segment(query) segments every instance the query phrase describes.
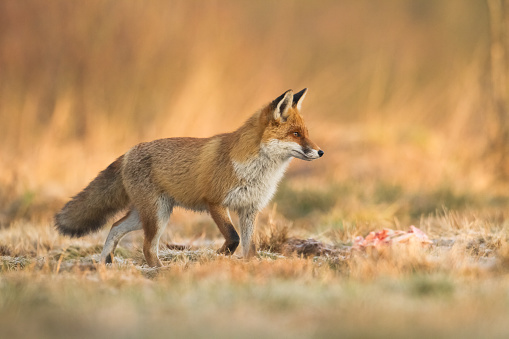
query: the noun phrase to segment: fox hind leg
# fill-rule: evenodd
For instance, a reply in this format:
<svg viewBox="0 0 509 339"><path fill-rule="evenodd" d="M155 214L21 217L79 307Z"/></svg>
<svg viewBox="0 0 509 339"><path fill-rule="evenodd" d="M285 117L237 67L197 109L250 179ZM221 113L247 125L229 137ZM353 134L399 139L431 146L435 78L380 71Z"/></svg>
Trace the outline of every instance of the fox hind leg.
<svg viewBox="0 0 509 339"><path fill-rule="evenodd" d="M102 251L101 256L101 262L107 264L113 262L114 252L120 240L129 232L142 229L142 224L141 224L138 212L136 209L132 209L121 219L114 223L109 233Z"/></svg>
<svg viewBox="0 0 509 339"><path fill-rule="evenodd" d="M214 221L217 225L220 231L224 237L225 241L222 247L218 251L218 253L223 254L230 255L234 253L239 244L240 240L239 236L233 225L227 209L225 207L218 205L213 205L209 204L209 211Z"/></svg>
<svg viewBox="0 0 509 339"><path fill-rule="evenodd" d="M162 264L158 257L159 240L166 227L173 209L173 204L167 196L162 196L157 200L156 207L157 211L154 213L148 213L148 211L140 214L144 232L145 239L144 240L143 249L144 255L148 265L152 267L161 267Z"/></svg>

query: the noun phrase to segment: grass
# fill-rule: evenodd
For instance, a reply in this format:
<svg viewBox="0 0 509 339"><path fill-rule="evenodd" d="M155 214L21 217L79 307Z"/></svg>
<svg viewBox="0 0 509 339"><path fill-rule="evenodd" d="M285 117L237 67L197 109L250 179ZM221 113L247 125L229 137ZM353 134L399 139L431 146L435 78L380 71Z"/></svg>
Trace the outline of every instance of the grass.
<svg viewBox="0 0 509 339"><path fill-rule="evenodd" d="M0 253L0 338L79 338L254 337L505 338L509 332L509 196L503 140L503 117L492 99L504 103L504 75L490 76L492 68L501 67L499 46L490 46L490 14L485 0L461 1L326 1L320 4L290 1L149 2L89 0L85 3L51 0L44 4L32 0L0 2ZM259 107L289 88L297 89L310 87L303 109L311 139L323 148L326 156L314 162L293 161L271 204L259 215L256 237L260 258L247 261L214 253L221 245L221 235L209 216L176 210L161 240L160 251L164 269L147 268L141 250L142 238L139 232L127 236L119 245L113 265L106 267L97 264L108 229L76 240L58 235L53 226L53 214L111 161L137 143L158 138L184 135L201 137L234 130ZM421 228L432 240L431 246L401 245L358 251L351 250L354 238L387 227L406 231L411 224ZM490 0L492 12L499 2Z"/></svg>
<svg viewBox="0 0 509 339"><path fill-rule="evenodd" d="M402 245L364 251L353 251L349 246L335 241L343 235L332 232L319 236L323 245L336 251L306 256L283 250L296 236L304 239L317 235L303 229L292 229L284 218L271 212L263 215L257 240L261 249L260 258L248 261L216 254L214 250L221 243L218 237L210 239L213 244L180 250L166 249L162 243L160 257L166 267L158 270L146 267L140 248L142 239L136 234L122 242L113 265L106 267L97 264L105 231L77 240L62 238L54 234L51 225L25 224L0 231L2 253L0 269L0 322L3 334L9 337L61 337L71 335L79 337L165 337L169 335L199 337L219 336L226 337L290 336L295 337L371 336L382 337L447 337L460 335L467 338L503 336L509 329L506 319L509 309L509 301L506 288L509 276L509 242L508 223L506 217L471 217L453 212L423 219L420 226L427 231L433 241L432 246ZM361 233L370 230L370 226L356 229Z"/></svg>

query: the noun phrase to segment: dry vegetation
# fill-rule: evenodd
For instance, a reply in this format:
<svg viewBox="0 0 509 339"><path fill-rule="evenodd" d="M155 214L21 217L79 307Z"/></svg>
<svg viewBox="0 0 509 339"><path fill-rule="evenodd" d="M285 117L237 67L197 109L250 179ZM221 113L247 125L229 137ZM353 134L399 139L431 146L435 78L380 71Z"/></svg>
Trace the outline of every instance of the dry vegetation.
<svg viewBox="0 0 509 339"><path fill-rule="evenodd" d="M503 1L324 1L320 2L280 1L149 1L31 1L0 1L0 334L1 338L278 337L445 337L507 337L509 330L509 235L508 144L508 3ZM249 261L215 255L221 243L220 234L208 216L176 211L162 239L161 258L167 267L158 271L146 267L140 250L141 234L133 234L122 240L111 268L96 264L108 230L77 240L59 236L52 226L52 214L115 158L136 143L157 138L183 135L206 136L234 129L261 105L289 88L310 88L303 110L312 138L325 150L324 158L308 164L294 160L272 204L259 217L257 238L261 258ZM404 244L363 251L351 250L353 238L386 227L405 230L412 224L424 230L434 242L430 245Z"/></svg>

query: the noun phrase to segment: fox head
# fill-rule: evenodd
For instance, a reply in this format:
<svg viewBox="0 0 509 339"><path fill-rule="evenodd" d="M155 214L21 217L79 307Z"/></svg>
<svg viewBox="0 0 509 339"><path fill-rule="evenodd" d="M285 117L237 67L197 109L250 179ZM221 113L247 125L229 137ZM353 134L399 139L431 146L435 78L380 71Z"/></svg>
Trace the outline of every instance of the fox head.
<svg viewBox="0 0 509 339"><path fill-rule="evenodd" d="M273 101L265 108L263 116L265 128L262 138L262 142L265 146L268 152L274 155L278 155L284 157L293 157L309 161L319 158L325 153L309 138L308 130L300 113L302 102L305 97L307 92L307 88L295 94L290 90L287 91Z"/></svg>

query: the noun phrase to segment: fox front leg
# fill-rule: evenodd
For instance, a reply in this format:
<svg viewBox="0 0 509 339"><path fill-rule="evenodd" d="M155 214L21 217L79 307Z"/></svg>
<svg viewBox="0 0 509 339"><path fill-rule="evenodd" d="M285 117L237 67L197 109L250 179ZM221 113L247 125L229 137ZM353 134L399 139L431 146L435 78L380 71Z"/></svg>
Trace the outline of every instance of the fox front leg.
<svg viewBox="0 0 509 339"><path fill-rule="evenodd" d="M236 231L231 220L228 210L224 207L219 205L215 205L209 204L209 211L212 217L225 239L223 246L217 252L221 254L229 255L233 254L238 246L239 242L239 236Z"/></svg>
<svg viewBox="0 0 509 339"><path fill-rule="evenodd" d="M243 257L247 259L256 255L256 246L252 240L252 236L254 232L255 226L255 222L257 214L257 210L243 210L239 212L240 226L240 237Z"/></svg>

